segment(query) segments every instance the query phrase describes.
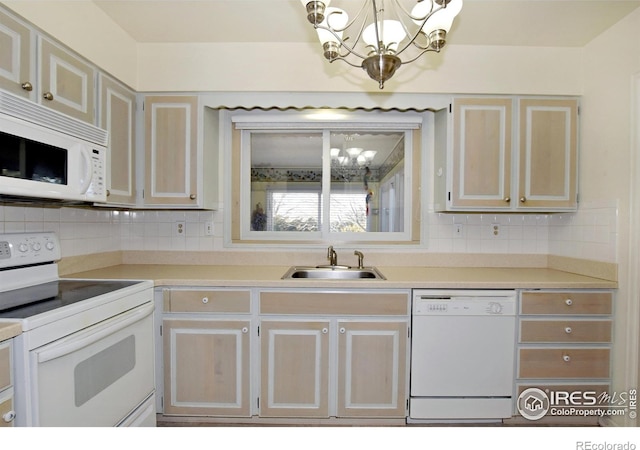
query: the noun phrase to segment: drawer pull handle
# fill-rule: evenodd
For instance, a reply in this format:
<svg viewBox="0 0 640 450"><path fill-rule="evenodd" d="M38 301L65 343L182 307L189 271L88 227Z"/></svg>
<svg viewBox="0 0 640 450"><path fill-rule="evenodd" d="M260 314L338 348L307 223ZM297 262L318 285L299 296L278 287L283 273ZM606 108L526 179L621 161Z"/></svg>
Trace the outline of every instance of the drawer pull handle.
<svg viewBox="0 0 640 450"><path fill-rule="evenodd" d="M248 332L248 328L247 327L243 327L242 329L242 333L246 334Z"/></svg>
<svg viewBox="0 0 640 450"><path fill-rule="evenodd" d="M14 420L16 416L16 412L12 410L10 411L9 411L2 416L2 418L5 423L9 423L13 421Z"/></svg>
<svg viewBox="0 0 640 450"><path fill-rule="evenodd" d="M568 306L571 306L573 302L570 298L569 298L565 300L565 304Z"/></svg>
<svg viewBox="0 0 640 450"><path fill-rule="evenodd" d="M567 334L571 334L572 333L572 329L571 327L567 327L566 326L565 331Z"/></svg>
<svg viewBox="0 0 640 450"><path fill-rule="evenodd" d="M322 332L323 334L327 334L328 332L328 327L327 329L326 327L322 329Z"/></svg>
<svg viewBox="0 0 640 450"><path fill-rule="evenodd" d="M563 355L563 358L564 362L570 362L571 359L569 355Z"/></svg>
<svg viewBox="0 0 640 450"><path fill-rule="evenodd" d="M207 297L203 297L202 299L202 303L205 304L207 304L209 302L209 298Z"/></svg>

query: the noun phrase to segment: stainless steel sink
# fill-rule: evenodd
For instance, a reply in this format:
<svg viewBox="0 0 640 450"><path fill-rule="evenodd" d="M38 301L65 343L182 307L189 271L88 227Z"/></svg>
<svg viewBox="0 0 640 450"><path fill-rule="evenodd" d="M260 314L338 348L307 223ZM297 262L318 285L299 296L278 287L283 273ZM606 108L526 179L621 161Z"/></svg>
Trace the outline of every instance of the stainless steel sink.
<svg viewBox="0 0 640 450"><path fill-rule="evenodd" d="M340 280L353 280L366 279L370 280L374 279L383 280L387 279L375 268L371 267L357 268L345 266L326 266L304 267L297 267L293 266L282 277L282 279L317 279Z"/></svg>

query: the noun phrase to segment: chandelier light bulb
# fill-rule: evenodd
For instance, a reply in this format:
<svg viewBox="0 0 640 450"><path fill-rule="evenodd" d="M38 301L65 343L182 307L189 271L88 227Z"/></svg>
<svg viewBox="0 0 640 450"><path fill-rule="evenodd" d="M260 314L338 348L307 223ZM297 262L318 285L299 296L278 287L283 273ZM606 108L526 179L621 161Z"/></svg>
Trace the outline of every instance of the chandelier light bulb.
<svg viewBox="0 0 640 450"><path fill-rule="evenodd" d="M396 20L385 20L381 22L377 22L377 34L376 31L376 23L372 23L365 28L362 34L362 40L378 54L389 53L396 53L398 46L405 38L406 34L402 23ZM378 37L382 43L383 48L379 47Z"/></svg>
<svg viewBox="0 0 640 450"><path fill-rule="evenodd" d="M375 156L377 152L378 151L372 150L365 150L362 154L362 155L365 159L367 162L371 162Z"/></svg>

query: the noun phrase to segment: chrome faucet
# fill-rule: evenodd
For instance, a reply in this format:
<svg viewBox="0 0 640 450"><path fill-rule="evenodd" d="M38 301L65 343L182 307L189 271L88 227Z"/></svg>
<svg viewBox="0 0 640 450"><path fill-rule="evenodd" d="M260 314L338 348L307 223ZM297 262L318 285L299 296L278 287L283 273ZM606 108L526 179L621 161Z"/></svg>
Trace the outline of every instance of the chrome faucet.
<svg viewBox="0 0 640 450"><path fill-rule="evenodd" d="M331 266L336 266L337 264L337 254L335 250L334 251L333 246L329 246L328 249L327 257L329 261Z"/></svg>
<svg viewBox="0 0 640 450"><path fill-rule="evenodd" d="M364 256L363 253L357 250L355 251L354 252L354 256L355 254L358 258L358 269L362 269L364 268L363 264L363 260Z"/></svg>

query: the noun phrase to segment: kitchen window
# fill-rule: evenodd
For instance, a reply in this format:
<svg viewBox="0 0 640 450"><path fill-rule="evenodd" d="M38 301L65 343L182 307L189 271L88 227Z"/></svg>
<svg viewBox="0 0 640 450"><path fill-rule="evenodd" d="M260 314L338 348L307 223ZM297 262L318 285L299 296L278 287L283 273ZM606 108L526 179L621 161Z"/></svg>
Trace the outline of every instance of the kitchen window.
<svg viewBox="0 0 640 450"><path fill-rule="evenodd" d="M358 245L417 244L420 239L419 218L419 203L421 136L421 116L416 114L394 115L392 119L378 113L370 116L355 113L340 121L314 120L307 114L294 115L263 111L259 114L247 112L230 114L231 141L229 158L231 181L231 198L228 202L232 207L230 227L230 244L253 243L287 245L341 243Z"/></svg>

